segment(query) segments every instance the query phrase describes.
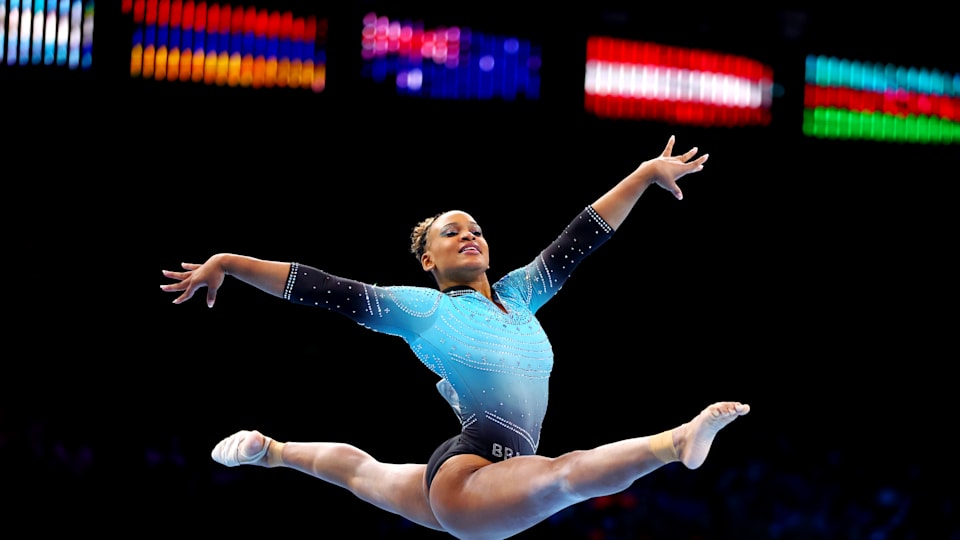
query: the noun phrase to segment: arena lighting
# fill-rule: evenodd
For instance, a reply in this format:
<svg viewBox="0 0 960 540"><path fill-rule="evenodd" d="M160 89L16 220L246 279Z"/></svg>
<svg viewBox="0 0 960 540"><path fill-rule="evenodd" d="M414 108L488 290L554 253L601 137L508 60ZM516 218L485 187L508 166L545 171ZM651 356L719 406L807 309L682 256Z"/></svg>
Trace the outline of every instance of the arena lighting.
<svg viewBox="0 0 960 540"><path fill-rule="evenodd" d="M951 144L960 142L960 74L949 74L932 69L856 61L827 56L807 55L805 70L803 131L806 136L821 138L870 140L926 144Z"/></svg>
<svg viewBox="0 0 960 540"><path fill-rule="evenodd" d="M92 56L94 21L94 0L0 0L0 65L48 65L63 66L69 69L88 70L92 65Z"/></svg>
<svg viewBox="0 0 960 540"><path fill-rule="evenodd" d="M313 16L295 17L291 12L192 0L122 0L122 13L131 15L134 23L130 61L131 77L255 88L281 88L306 89L318 93L324 91L326 78L326 50L327 19Z"/></svg>
<svg viewBox="0 0 960 540"><path fill-rule="evenodd" d="M539 100L541 56L540 45L516 37L489 35L463 27L452 26L426 29L422 21L397 21L372 13L364 15L361 39L361 52L363 63L363 76L376 82L394 84L398 94L438 99L485 100L497 98L511 102L519 97L529 100Z"/></svg>
<svg viewBox="0 0 960 540"><path fill-rule="evenodd" d="M585 110L601 117L651 120L708 126L768 125L771 121L770 111L773 93L772 68L752 59L734 55L591 35L588 39L585 80Z"/></svg>

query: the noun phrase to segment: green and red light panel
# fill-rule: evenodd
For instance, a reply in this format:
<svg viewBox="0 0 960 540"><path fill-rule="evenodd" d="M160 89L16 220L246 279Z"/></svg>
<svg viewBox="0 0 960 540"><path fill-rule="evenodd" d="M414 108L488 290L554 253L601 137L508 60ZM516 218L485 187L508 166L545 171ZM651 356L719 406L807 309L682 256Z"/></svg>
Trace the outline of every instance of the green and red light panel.
<svg viewBox="0 0 960 540"><path fill-rule="evenodd" d="M803 130L805 135L818 138L870 140L893 142L927 144L954 144L960 142L960 74L950 74L934 69L855 61L828 56L807 55L805 73Z"/></svg>
<svg viewBox="0 0 960 540"><path fill-rule="evenodd" d="M327 19L315 16L297 17L291 12L213 2L186 0L122 0L122 13L131 15L134 23L130 61L130 75L135 78L202 83L210 85L258 88L286 88L310 90L316 93L324 91L326 79L326 49Z"/></svg>
<svg viewBox="0 0 960 540"><path fill-rule="evenodd" d="M61 66L71 69L88 70L92 64L94 17L94 0L0 0L0 64L15 65L40 65Z"/></svg>
<svg viewBox="0 0 960 540"><path fill-rule="evenodd" d="M716 52L598 36L588 38L585 81L585 109L598 117L649 120L680 124L710 126L767 126L771 121L771 108L773 93L773 72L771 67L750 58Z"/></svg>

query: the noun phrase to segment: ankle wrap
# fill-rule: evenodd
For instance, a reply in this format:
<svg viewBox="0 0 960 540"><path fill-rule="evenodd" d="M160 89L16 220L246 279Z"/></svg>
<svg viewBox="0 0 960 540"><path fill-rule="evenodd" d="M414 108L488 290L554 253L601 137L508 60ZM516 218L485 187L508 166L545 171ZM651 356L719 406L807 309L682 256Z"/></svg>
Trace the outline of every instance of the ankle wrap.
<svg viewBox="0 0 960 540"><path fill-rule="evenodd" d="M673 437L672 430L668 430L650 437L650 444L651 450L656 457L665 463L678 461L679 457L673 442Z"/></svg>
<svg viewBox="0 0 960 540"><path fill-rule="evenodd" d="M285 443L278 442L272 439L268 439L267 462L267 467L275 467L284 465L282 457L282 453Z"/></svg>

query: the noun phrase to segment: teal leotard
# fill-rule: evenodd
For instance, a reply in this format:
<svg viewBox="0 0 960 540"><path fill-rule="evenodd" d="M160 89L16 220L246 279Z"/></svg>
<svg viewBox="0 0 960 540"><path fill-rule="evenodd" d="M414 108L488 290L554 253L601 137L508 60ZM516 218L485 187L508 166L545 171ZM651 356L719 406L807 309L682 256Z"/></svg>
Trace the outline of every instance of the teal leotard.
<svg viewBox="0 0 960 540"><path fill-rule="evenodd" d="M611 238L613 230L589 205L568 224L564 231L531 262L506 274L492 286L493 294L506 309L506 313L479 292L463 287L442 291L426 287L373 285L340 277L305 265L293 262L283 297L296 303L328 309L341 314L370 329L404 339L420 361L441 379L437 386L460 419L462 444L458 453L477 453L492 461L536 453L548 400L548 384L554 360L551 344L534 313L559 291L573 271L590 253Z"/></svg>

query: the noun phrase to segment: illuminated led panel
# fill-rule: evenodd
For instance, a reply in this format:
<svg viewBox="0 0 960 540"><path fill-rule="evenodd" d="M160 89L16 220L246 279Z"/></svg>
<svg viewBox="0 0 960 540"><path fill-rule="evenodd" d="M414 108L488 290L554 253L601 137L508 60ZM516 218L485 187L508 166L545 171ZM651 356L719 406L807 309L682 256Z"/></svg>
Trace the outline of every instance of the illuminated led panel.
<svg viewBox="0 0 960 540"><path fill-rule="evenodd" d="M673 123L718 126L768 125L771 120L773 77L771 68L755 60L734 55L605 37L588 37L585 82L585 110L600 117L654 120Z"/></svg>
<svg viewBox="0 0 960 540"><path fill-rule="evenodd" d="M519 38L486 34L458 26L425 28L422 21L397 21L368 12L364 17L361 39L362 75L376 82L394 84L398 94L438 99L484 100L497 99L512 101L520 97L530 100L539 100L541 53L539 45Z"/></svg>
<svg viewBox="0 0 960 540"><path fill-rule="evenodd" d="M0 0L0 65L56 65L74 69L87 70L93 65L94 0Z"/></svg>
<svg viewBox="0 0 960 540"><path fill-rule="evenodd" d="M960 74L950 74L931 69L854 61L825 56L807 55L805 73L803 130L805 135L820 138L873 140L929 144L952 144L960 142Z"/></svg>
<svg viewBox="0 0 960 540"><path fill-rule="evenodd" d="M211 85L262 88L276 87L311 90L316 93L324 91L326 78L326 51L327 19L313 16L295 17L292 12L193 0L123 0L121 7L124 14L131 15L134 24L130 60L130 75L135 78L202 83Z"/></svg>

